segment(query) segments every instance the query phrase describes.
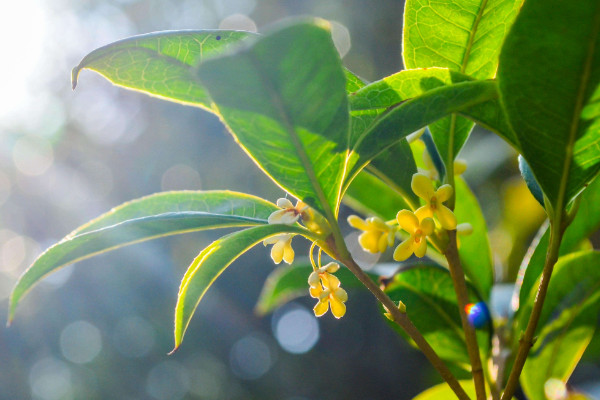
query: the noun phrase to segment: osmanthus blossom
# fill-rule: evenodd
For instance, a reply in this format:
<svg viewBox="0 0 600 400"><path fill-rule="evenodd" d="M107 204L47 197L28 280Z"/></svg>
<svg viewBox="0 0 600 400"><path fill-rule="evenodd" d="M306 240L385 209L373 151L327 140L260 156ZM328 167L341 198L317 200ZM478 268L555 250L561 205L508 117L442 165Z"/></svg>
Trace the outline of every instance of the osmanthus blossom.
<svg viewBox="0 0 600 400"><path fill-rule="evenodd" d="M291 201L285 198L279 198L276 204L281 209L271 213L268 219L268 224L285 224L290 225L296 223L299 219L304 211L309 207L299 200L295 207ZM264 246L273 245L271 252L271 257L276 264L280 264L282 260L289 264L293 262L295 254L291 244L294 234L280 234L264 240L263 243Z"/></svg>
<svg viewBox="0 0 600 400"><path fill-rule="evenodd" d="M453 189L451 185L446 184L441 186L436 190L434 189L433 182L426 176L420 173L417 173L412 176L411 187L416 195L425 200L426 204L415 211L415 214L419 221L429 218L436 217L442 227L447 230L454 230L457 225L457 221L456 217L452 211L442 203L450 199L453 193Z"/></svg>
<svg viewBox="0 0 600 400"><path fill-rule="evenodd" d="M339 279L333 274L339 269L339 264L331 262L326 265L313 271L308 278L308 282L310 286L309 292L312 297L319 299L313 310L316 316L319 317L323 315L330 309L335 318L340 318L345 315L346 309L345 303L348 298L347 292L340 287L341 283Z"/></svg>
<svg viewBox="0 0 600 400"><path fill-rule="evenodd" d="M358 238L359 243L364 250L371 253L382 253L389 247L393 246L397 229L397 227L386 224L381 218L375 217L371 217L364 220L355 215L348 216L348 223L355 228L364 231Z"/></svg>
<svg viewBox="0 0 600 400"><path fill-rule="evenodd" d="M399 227L411 235L408 238L398 245L394 252L393 257L396 261L404 261L414 254L418 257L422 257L425 255L427 248L427 236L432 235L435 230L435 222L429 217L419 220L416 214L408 210L400 210L397 215L397 220Z"/></svg>
<svg viewBox="0 0 600 400"><path fill-rule="evenodd" d="M297 202L295 207L290 200L286 198L279 198L276 204L281 209L271 213L268 219L268 224L292 224L298 221L302 214L309 206L301 201Z"/></svg>
<svg viewBox="0 0 600 400"><path fill-rule="evenodd" d="M264 240L263 245L265 246L273 244L270 255L275 264L279 264L282 260L289 264L293 263L295 254L291 244L294 234L280 234Z"/></svg>

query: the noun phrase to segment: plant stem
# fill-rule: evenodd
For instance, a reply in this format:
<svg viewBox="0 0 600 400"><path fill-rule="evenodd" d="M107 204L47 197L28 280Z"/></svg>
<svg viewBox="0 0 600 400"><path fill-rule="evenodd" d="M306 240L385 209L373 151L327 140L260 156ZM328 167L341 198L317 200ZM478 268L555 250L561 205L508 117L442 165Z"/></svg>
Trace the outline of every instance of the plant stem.
<svg viewBox="0 0 600 400"><path fill-rule="evenodd" d="M549 246L535 301L533 307L525 332L520 340L518 351L501 400L511 399L517 387L522 370L530 350L534 342L533 338L539 321L551 276L554 266L558 258L560 245L564 229L561 222L561 218L557 218L555 221L551 222L551 228Z"/></svg>
<svg viewBox="0 0 600 400"><path fill-rule="evenodd" d="M468 302L468 295L464 272L461 265L458 253L456 239L456 230L448 231L449 244L444 254L448 262L452 280L453 280L455 292L457 297L462 326L465 336L467 348L472 370L472 374L476 393L477 400L486 400L485 381L475 330L468 320L465 309Z"/></svg>
<svg viewBox="0 0 600 400"><path fill-rule="evenodd" d="M363 283L388 311L391 315L393 320L409 335L454 392L459 399L464 400L468 400L469 397L451 372L411 321L406 313L401 312L396 304L379 287L356 263L350 255L347 253L345 257L340 257L339 260L346 265L351 272Z"/></svg>

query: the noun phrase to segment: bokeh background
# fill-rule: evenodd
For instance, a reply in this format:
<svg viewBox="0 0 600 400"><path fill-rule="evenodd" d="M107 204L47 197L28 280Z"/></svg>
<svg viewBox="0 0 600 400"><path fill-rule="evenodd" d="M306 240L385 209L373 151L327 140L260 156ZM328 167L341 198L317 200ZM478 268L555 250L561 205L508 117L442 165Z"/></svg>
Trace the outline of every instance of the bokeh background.
<svg viewBox="0 0 600 400"><path fill-rule="evenodd" d="M22 0L0 2L0 166L0 321L6 319L9 292L19 275L42 251L76 227L122 202L163 190L186 189L228 189L254 194L273 200L285 195L254 166L214 116L195 108L173 104L114 87L92 72L83 71L77 92L70 91L70 70L86 53L102 45L131 35L169 29L239 29L260 31L274 21L296 15L314 15L334 21L334 35L346 66L369 81L401 70L401 37L403 1L302 0ZM424 358L390 330L377 311L376 304L367 293L351 291L347 315L339 321L328 315L317 320L312 314L313 299L299 299L267 317L257 317L252 311L266 276L275 268L262 245L237 260L212 287L199 307L181 349L173 357L165 354L172 349L172 321L179 281L194 256L220 234L212 232L185 235L136 245L88 260L47 277L23 301L11 328L0 327L0 399L284 399L408 399L439 380ZM529 196L518 175L515 154L494 135L477 130L462 155L471 165L465 176L484 205L497 264L497 281L510 281L529 242L543 219L541 210ZM600 346L595 339L572 381L591 392L600 390L589 382L600 374L597 356ZM499 284L495 294L497 312L502 316L509 287ZM294 241L298 255L303 245Z"/></svg>

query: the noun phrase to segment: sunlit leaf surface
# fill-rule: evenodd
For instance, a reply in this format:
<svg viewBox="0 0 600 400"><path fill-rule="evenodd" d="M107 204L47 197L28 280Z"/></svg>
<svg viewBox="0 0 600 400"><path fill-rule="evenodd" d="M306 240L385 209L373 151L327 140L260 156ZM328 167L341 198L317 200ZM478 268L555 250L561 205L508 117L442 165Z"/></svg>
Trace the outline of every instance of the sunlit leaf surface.
<svg viewBox="0 0 600 400"><path fill-rule="evenodd" d="M84 68L97 72L116 85L139 91L168 100L210 109L210 97L195 75L196 66L207 58L224 52L226 48L254 34L248 32L219 30L185 30L158 32L136 36L112 43L95 50L82 59L79 65L73 69L72 76L73 89L77 86L79 74Z"/></svg>
<svg viewBox="0 0 600 400"><path fill-rule="evenodd" d="M229 227L243 227L266 224L268 216L278 208L273 204L259 198L245 194L227 191L210 191L206 192L184 191L160 193L126 203L93 220L77 229L40 255L19 279L11 294L9 319L13 318L17 305L26 292L45 276L66 265L127 245L164 236L202 230Z"/></svg>
<svg viewBox="0 0 600 400"><path fill-rule="evenodd" d="M600 3L595 0L585 0L574 2L565 2L558 0L527 0L507 38L501 54L498 75L500 89L509 120L517 136L522 152L538 182L554 208L563 209L568 203L600 170L600 87Z"/></svg>
<svg viewBox="0 0 600 400"><path fill-rule="evenodd" d="M544 383L551 378L556 378L564 382L570 377L597 328L600 309L600 253L593 251L572 254L559 259L554 270L536 333L537 339L531 350L521 376L521 383L528 398L534 400L545 400ZM521 314L521 325L527 322L536 293L532 292Z"/></svg>

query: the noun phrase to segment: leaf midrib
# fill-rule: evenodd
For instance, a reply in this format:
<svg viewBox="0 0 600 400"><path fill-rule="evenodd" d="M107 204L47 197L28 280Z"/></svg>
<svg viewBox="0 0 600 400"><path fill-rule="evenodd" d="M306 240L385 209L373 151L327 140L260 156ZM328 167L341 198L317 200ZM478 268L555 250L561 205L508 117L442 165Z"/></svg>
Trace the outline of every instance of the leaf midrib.
<svg viewBox="0 0 600 400"><path fill-rule="evenodd" d="M318 180L312 164L300 139L296 130L291 122L290 117L283 107L283 102L279 94L273 85L273 82L263 72L259 61L250 50L247 54L250 61L258 73L258 75L263 82L264 86L269 93L274 104L291 139L297 154L305 168L305 171L322 207L326 217L330 221L336 221L328 200L320 183Z"/></svg>
<svg viewBox="0 0 600 400"><path fill-rule="evenodd" d="M575 141L579 127L579 122L583 105L585 94L591 75L591 71L592 63L600 31L600 9L597 5L592 34L592 39L588 46L587 57L584 64L576 100L568 138L568 142L566 148L566 155L559 187L557 202L557 206L555 212L558 213L556 220L560 221L565 201L566 190L573 157L573 150Z"/></svg>

